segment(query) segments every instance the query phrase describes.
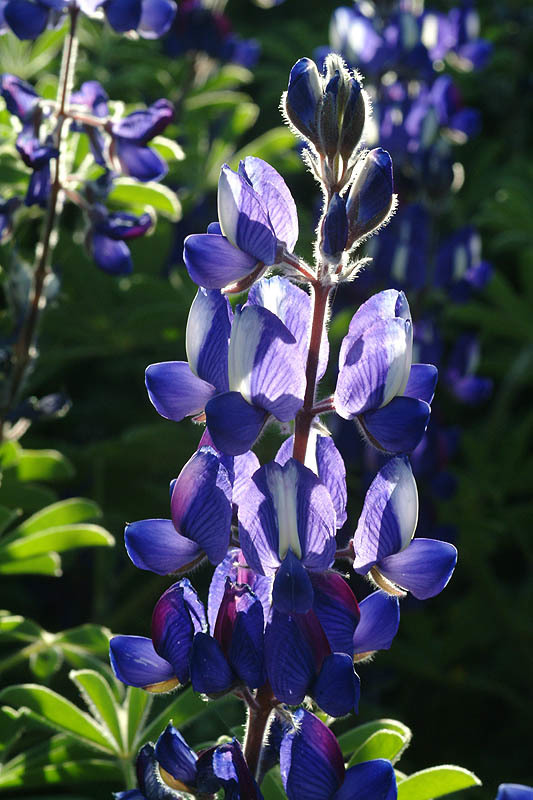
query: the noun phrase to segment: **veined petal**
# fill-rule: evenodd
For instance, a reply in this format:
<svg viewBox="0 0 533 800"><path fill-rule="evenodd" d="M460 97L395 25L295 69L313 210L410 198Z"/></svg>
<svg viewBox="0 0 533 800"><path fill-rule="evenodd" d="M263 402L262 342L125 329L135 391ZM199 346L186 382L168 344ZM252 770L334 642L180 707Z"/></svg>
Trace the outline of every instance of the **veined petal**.
<svg viewBox="0 0 533 800"><path fill-rule="evenodd" d="M310 693L321 709L331 716L339 717L355 711L357 714L360 691L360 680L354 670L352 657L344 653L331 653L324 661L318 677L313 686Z"/></svg>
<svg viewBox="0 0 533 800"><path fill-rule="evenodd" d="M403 395L424 401L429 404L432 402L438 377L438 370L433 364L412 364L408 381Z"/></svg>
<svg viewBox="0 0 533 800"><path fill-rule="evenodd" d="M304 364L306 363L309 348L310 322L312 311L312 301L310 297L305 291L290 283L289 279L279 276L274 276L270 278L263 278L252 286L248 295L247 304L263 306L278 317L295 337ZM319 356L317 379L320 380L326 370L329 356L329 345L326 328L324 329Z"/></svg>
<svg viewBox="0 0 533 800"><path fill-rule="evenodd" d="M188 362L193 373L216 388L220 392L228 391L228 378L227 359L232 313L228 300L219 291L200 288L190 308L186 330L186 349Z"/></svg>
<svg viewBox="0 0 533 800"><path fill-rule="evenodd" d="M214 695L228 691L236 681L236 677L228 663L217 640L204 633L197 633L193 642L190 663L191 680L194 690L203 694Z"/></svg>
<svg viewBox="0 0 533 800"><path fill-rule="evenodd" d="M180 571L185 571L202 556L203 552L201 547L197 543L178 534L171 520L161 519L149 519L127 524L125 531L125 541L126 549L131 560L138 568L152 571L161 576Z"/></svg>
<svg viewBox="0 0 533 800"><path fill-rule="evenodd" d="M298 238L298 220L295 202L284 180L274 168L260 158L249 156L239 165L239 172L244 175L254 190L261 198L266 208L270 224L277 239L285 244L288 250L292 251Z"/></svg>
<svg viewBox="0 0 533 800"><path fill-rule="evenodd" d="M374 325L377 321L398 318L412 321L408 302L404 292L393 289L388 289L371 296L366 302L362 304L352 318L347 334L342 342L339 360L339 367L342 368L346 359L346 354L350 347L352 342L361 337L365 331Z"/></svg>
<svg viewBox="0 0 533 800"><path fill-rule="evenodd" d="M216 448L225 454L234 456L246 453L253 445L260 434L268 418L268 413L260 407L249 404L238 390L219 394L209 400L205 409L208 429Z"/></svg>
<svg viewBox="0 0 533 800"><path fill-rule="evenodd" d="M328 568L333 561L335 550L335 514L332 502L327 490L313 472L291 458L283 467L274 462L264 465L253 475L244 491L238 514L241 546L247 563L260 574L272 574L290 550L300 559L305 567L318 570Z"/></svg>
<svg viewBox="0 0 533 800"><path fill-rule="evenodd" d="M407 547L414 534L418 518L418 496L416 484L407 458L395 457L386 462L373 481L367 492L353 543L355 553L354 570L364 575L377 562Z"/></svg>
<svg viewBox="0 0 533 800"><path fill-rule="evenodd" d="M417 599L424 600L437 595L446 586L452 575L457 559L457 549L448 542L437 540L419 538L413 540L406 549L385 558L377 565L379 570L383 575L394 583L411 592Z"/></svg>
<svg viewBox="0 0 533 800"><path fill-rule="evenodd" d="M262 603L264 620L267 621L271 610L271 591L272 579L258 574L245 566L244 558L240 550L234 549L229 551L225 559L215 569L210 584L208 602L208 615L210 632L213 634L219 609L225 592L226 579L229 578L233 583L247 584Z"/></svg>
<svg viewBox="0 0 533 800"><path fill-rule="evenodd" d="M399 627L400 613L398 598L390 596L384 591L378 590L367 597L359 603L360 613L360 620L353 637L353 646L355 654L367 653L383 649L389 649Z"/></svg>
<svg viewBox="0 0 533 800"><path fill-rule="evenodd" d="M274 314L261 306L247 306L235 315L232 326L228 357L229 386L231 391L239 391L248 402L259 407L272 414L281 421L292 420L303 403L305 388L305 368L295 339L288 329Z"/></svg>
<svg viewBox="0 0 533 800"><path fill-rule="evenodd" d="M218 186L218 215L221 228L223 233L232 244L267 265L273 265L276 259L277 241L269 220L267 209L265 204L246 179L232 170L225 164L222 168Z"/></svg>
<svg viewBox="0 0 533 800"><path fill-rule="evenodd" d="M205 630L206 624L204 609L189 581L183 579L171 587L161 596L154 609L152 620L152 639L156 652L171 663L175 674L183 685L189 678L189 657L195 632Z"/></svg>
<svg viewBox="0 0 533 800"><path fill-rule="evenodd" d="M360 615L358 603L349 585L340 574L332 572L321 572L319 573L311 573L310 577L314 592L313 609L326 635L332 651L345 653L353 657L353 645L354 633L358 626Z"/></svg>
<svg viewBox="0 0 533 800"><path fill-rule="evenodd" d="M212 448L206 447L196 452L186 464L177 479L172 492L171 505L172 520L177 531L198 544L205 552L211 563L218 564L225 556L228 548L232 515L232 489L227 470L223 465L220 458Z"/></svg>
<svg viewBox="0 0 533 800"><path fill-rule="evenodd" d="M241 279L248 275L256 268L258 261L254 256L240 250L231 244L225 236L211 232L206 234L194 234L187 237L184 244L184 261L191 278L196 284L211 289L220 289Z"/></svg>
<svg viewBox="0 0 533 800"><path fill-rule="evenodd" d="M341 751L334 733L315 716L304 709L298 709L293 716L295 728L284 736L280 751L280 767L283 784L289 800L331 800L343 781L345 770Z"/></svg>
<svg viewBox="0 0 533 800"><path fill-rule="evenodd" d="M266 679L264 664L264 620L262 604L246 585L240 589L242 594L236 605L237 612L228 653L228 661L235 672L246 685L253 689L262 686Z"/></svg>
<svg viewBox="0 0 533 800"><path fill-rule="evenodd" d="M173 361L149 365L146 370L145 381L150 401L161 416L176 421L180 421L186 416L190 416L201 413L209 400L215 393L215 386L197 377L191 370L187 362Z"/></svg>
<svg viewBox="0 0 533 800"><path fill-rule="evenodd" d="M315 652L313 646L314 642L309 639L304 629L298 625L294 616L282 614L274 610L271 621L267 626L265 634L265 660L267 675L275 696L282 702L292 705L299 705L308 693L317 673L317 662L322 656L320 644L326 653L329 649L326 640L318 643L319 653ZM322 630L318 624L318 636ZM325 637L322 631L323 641Z"/></svg>
<svg viewBox="0 0 533 800"><path fill-rule="evenodd" d="M390 761L383 759L376 759L354 765L347 770L344 783L334 800L352 800L356 798L360 800L397 800L397 789L395 773Z"/></svg>
<svg viewBox="0 0 533 800"><path fill-rule="evenodd" d="M357 339L350 339L350 345L345 354L345 360L338 377L334 400L336 412L345 419L349 419L368 410L380 408L388 403L397 395L402 393L406 386L411 366L412 326L408 320L397 318L390 320L380 320L368 329Z"/></svg>
<svg viewBox="0 0 533 800"><path fill-rule="evenodd" d="M369 437L372 444L376 447L390 453L408 453L415 449L424 434L428 424L431 411L429 404L424 401L405 396L398 396L382 408L368 411L361 415L360 420L364 431Z"/></svg>
<svg viewBox="0 0 533 800"><path fill-rule="evenodd" d="M137 756L136 763L136 772L138 785L142 793L142 800L170 800L174 800L175 796L175 792L171 789L161 782L158 765L156 761L154 745L150 742L142 747ZM127 796L122 800L135 800Z"/></svg>
<svg viewBox="0 0 533 800"><path fill-rule="evenodd" d="M155 748L156 759L161 767L177 782L182 785L175 785L171 788L186 790L190 787L194 788L196 784L196 769L197 755L189 746L181 734L172 724L168 724L163 733L159 736Z"/></svg>
<svg viewBox="0 0 533 800"><path fill-rule="evenodd" d="M272 598L273 606L280 612L288 614L301 613L306 613L313 604L314 591L307 571L298 557L289 549L276 573L272 589Z"/></svg>
<svg viewBox="0 0 533 800"><path fill-rule="evenodd" d="M110 642L110 658L113 671L117 678L127 685L143 688L149 688L153 691L168 691L178 684L173 668L169 662L157 654L150 638L138 636L120 635L112 638ZM162 688L158 689L159 684Z"/></svg>

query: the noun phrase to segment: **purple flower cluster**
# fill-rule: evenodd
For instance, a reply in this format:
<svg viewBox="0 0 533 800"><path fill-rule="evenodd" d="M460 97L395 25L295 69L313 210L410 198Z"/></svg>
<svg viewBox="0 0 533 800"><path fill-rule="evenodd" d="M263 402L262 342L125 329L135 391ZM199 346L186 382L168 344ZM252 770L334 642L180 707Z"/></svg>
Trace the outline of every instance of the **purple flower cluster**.
<svg viewBox="0 0 533 800"><path fill-rule="evenodd" d="M390 645L399 626L399 599L409 592L421 600L437 595L447 584L456 564L457 550L448 542L416 537L418 494L408 455L421 441L429 419L438 370L431 364L413 363L413 322L405 293L391 288L369 298L354 315L340 349L335 394L320 399L316 390L329 362L327 320L332 290L356 276L360 266L356 252L361 243L387 221L395 204L391 158L385 150L361 150L360 138L370 110L359 80L338 57L329 56L323 76L307 58L294 65L283 104L290 124L307 142L306 160L323 191L324 205L312 266L294 253L298 235L297 211L289 190L279 173L259 158L246 158L235 172L223 166L218 188L218 222L185 240L185 264L199 288L188 315L185 360L151 364L145 373L149 398L161 416L178 422L188 416L206 426L196 451L171 485L170 518L141 520L125 527L126 549L138 568L178 576L207 560L215 566L206 608L187 578L181 576L160 598L153 611L150 637L115 635L110 645L113 671L124 683L160 693L190 683L194 690L213 699L232 691L249 704L251 719L243 753L235 741L195 758L176 731L166 730L155 748L161 792L167 787L204 792L224 788L226 797L257 798L268 726L282 725L278 758L288 800L313 796L341 800L354 796L395 800L395 773L389 761L374 759L346 770L334 734L308 710L289 711L309 697L318 708L335 718L358 710L361 683L353 664ZM352 421L351 434L387 457L368 490L347 548L338 545L338 532L347 522L347 492L344 462L323 420L328 413ZM261 465L253 449L266 426L280 424L286 436L273 460ZM359 603L346 579L335 567L338 558L348 562L349 569L368 578L375 590ZM249 292L233 309L227 292ZM156 797L145 782L133 797ZM223 764L234 785L223 783L217 764ZM204 784L203 758L215 774Z"/></svg>

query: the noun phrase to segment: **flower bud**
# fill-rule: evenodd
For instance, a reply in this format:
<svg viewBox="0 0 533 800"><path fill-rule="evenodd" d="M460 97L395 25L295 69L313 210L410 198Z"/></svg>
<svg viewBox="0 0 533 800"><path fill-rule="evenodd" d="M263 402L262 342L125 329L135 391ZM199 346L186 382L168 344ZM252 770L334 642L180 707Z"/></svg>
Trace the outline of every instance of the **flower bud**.
<svg viewBox="0 0 533 800"><path fill-rule="evenodd" d="M354 242L377 228L385 221L391 210L394 202L393 185L392 162L389 153L381 148L376 148L368 153L360 170L349 192L346 208L348 220L348 247L352 246Z"/></svg>
<svg viewBox="0 0 533 800"><path fill-rule="evenodd" d="M320 79L317 68L314 62L307 58L301 58L293 67L290 74L288 89L285 98L285 110L290 121L301 134L316 145L318 144L318 136L317 123L318 111L322 96L322 91Z"/></svg>
<svg viewBox="0 0 533 800"><path fill-rule="evenodd" d="M328 209L323 221L322 234L322 242L321 247L324 254L338 261L345 248L348 234L348 222L346 212L345 202L339 194L335 193L330 201Z"/></svg>

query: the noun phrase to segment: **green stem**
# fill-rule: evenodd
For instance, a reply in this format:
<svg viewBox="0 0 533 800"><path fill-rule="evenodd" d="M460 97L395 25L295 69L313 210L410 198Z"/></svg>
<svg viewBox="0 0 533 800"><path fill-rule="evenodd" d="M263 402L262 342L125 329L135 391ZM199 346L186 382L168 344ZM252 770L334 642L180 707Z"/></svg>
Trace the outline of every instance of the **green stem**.
<svg viewBox="0 0 533 800"><path fill-rule="evenodd" d="M32 297L30 307L15 344L13 353L14 367L8 400L0 421L0 439L3 435L5 416L15 400L23 382L33 354L32 349L38 320L43 307L43 292L48 271L49 258L56 244L54 233L58 212L58 202L61 188L60 179L61 145L63 137L63 129L66 116L65 111L74 75L77 50L76 29L79 9L73 6L69 9L70 23L70 30L64 45L58 91L58 99L57 124L55 132L56 145L59 153L55 163L55 171L45 218L42 237L36 248L36 266L34 274Z"/></svg>

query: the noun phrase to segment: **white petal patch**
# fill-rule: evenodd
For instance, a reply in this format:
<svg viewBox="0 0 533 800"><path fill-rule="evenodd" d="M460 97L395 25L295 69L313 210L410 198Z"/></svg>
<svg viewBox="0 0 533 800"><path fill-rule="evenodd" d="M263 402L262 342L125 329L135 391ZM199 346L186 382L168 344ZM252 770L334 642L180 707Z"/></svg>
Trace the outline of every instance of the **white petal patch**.
<svg viewBox="0 0 533 800"><path fill-rule="evenodd" d="M193 373L198 376L197 368L199 356L206 338L211 326L213 316L206 290L201 288L197 292L190 309L186 329L186 350L188 362Z"/></svg>
<svg viewBox="0 0 533 800"><path fill-rule="evenodd" d="M298 533L297 510L298 472L294 464L289 463L285 468L272 469L267 474L267 482L277 515L279 538L278 553L280 560L284 559L290 549L301 560L302 554Z"/></svg>
<svg viewBox="0 0 533 800"><path fill-rule="evenodd" d="M247 307L236 313L232 324L228 355L228 366L229 390L240 392L246 401L251 404L251 385L252 371L254 366L256 353L263 333L263 321L252 307Z"/></svg>
<svg viewBox="0 0 533 800"><path fill-rule="evenodd" d="M239 206L237 200L234 196L234 191L228 179L228 175L229 167L223 167L219 178L217 199L218 211L218 216L223 235L229 240L231 244L237 247L236 240L239 215Z"/></svg>
<svg viewBox="0 0 533 800"><path fill-rule="evenodd" d="M405 335L402 337L395 337L388 342L388 346L392 352L390 356L390 367L387 373L381 407L386 405L395 397L403 394L409 378L412 360L412 350L413 334L411 320L405 320Z"/></svg>
<svg viewBox="0 0 533 800"><path fill-rule="evenodd" d="M318 473L317 454L317 449L318 429L314 426L312 426L309 433L307 445L304 462L304 465L319 477Z"/></svg>
<svg viewBox="0 0 533 800"><path fill-rule="evenodd" d="M401 550L406 549L414 535L417 525L419 508L417 486L409 463L401 458L397 458L394 465L396 468L391 483L396 483L389 500L397 520L399 533L402 543Z"/></svg>

